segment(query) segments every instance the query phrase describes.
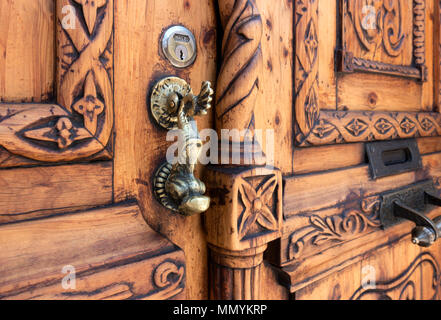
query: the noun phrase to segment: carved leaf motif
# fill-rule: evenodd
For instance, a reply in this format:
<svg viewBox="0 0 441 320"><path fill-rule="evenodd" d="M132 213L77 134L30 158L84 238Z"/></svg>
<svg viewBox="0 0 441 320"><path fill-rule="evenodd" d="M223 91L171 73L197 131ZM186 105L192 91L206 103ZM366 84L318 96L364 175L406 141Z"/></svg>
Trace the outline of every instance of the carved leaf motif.
<svg viewBox="0 0 441 320"><path fill-rule="evenodd" d="M83 15L90 34L92 34L95 26L96 24L97 13L98 9L106 4L106 0L73 0L82 6Z"/></svg>
<svg viewBox="0 0 441 320"><path fill-rule="evenodd" d="M352 239L357 235L363 233L369 228L378 228L381 224L379 217L380 197L374 196L360 200L360 209L348 209L337 215L334 215L323 218L317 215L313 215L308 218L309 224L305 227L294 232L291 235L288 255L290 259L297 259L308 246L320 246L330 242L341 242Z"/></svg>
<svg viewBox="0 0 441 320"><path fill-rule="evenodd" d="M309 59L309 63L310 65L314 65L317 57L318 47L318 41L315 23L314 24L314 20L310 20L307 29L304 42L305 42L306 52Z"/></svg>

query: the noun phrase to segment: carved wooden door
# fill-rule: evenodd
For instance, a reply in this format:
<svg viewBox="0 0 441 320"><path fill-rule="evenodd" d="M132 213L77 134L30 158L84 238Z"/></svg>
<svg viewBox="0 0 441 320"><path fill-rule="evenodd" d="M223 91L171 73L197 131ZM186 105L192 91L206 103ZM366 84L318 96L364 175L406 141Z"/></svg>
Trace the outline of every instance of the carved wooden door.
<svg viewBox="0 0 441 320"><path fill-rule="evenodd" d="M206 298L207 252L199 216L186 218L169 211L154 198L152 188L154 172L165 159L167 147L166 131L155 122L149 108L151 90L159 79L172 75L186 79L196 90L203 80L215 81L216 36L214 3L194 1L96 0L7 0L0 3L0 261L0 299L153 299ZM177 24L186 26L197 37L197 60L188 69L175 68L160 49L160 39L165 29ZM208 126L208 120L201 119L198 127Z"/></svg>
<svg viewBox="0 0 441 320"><path fill-rule="evenodd" d="M200 1L192 0L5 0L0 6L0 299L112 299L208 299L303 299L440 298L440 241L424 248L411 243L436 240L439 211L435 206L441 185L440 4L438 0L299 0L291 1L235 0ZM186 134L184 166L163 165L172 146L167 129L176 127ZM424 215L425 228L415 229L415 222L400 220L387 224L395 216L393 196ZM211 147L204 150L209 165L194 167L190 155L201 148L201 141ZM192 125L193 116L207 112L207 117L196 117L198 130L213 129L197 136ZM393 148L372 143L393 140ZM372 149L382 151L374 158Z"/></svg>

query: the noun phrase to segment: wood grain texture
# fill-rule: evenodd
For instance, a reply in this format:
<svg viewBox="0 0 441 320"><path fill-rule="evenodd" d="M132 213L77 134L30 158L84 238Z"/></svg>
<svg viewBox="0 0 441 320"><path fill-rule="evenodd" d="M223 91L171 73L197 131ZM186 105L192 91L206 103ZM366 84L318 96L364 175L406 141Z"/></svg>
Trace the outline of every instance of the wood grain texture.
<svg viewBox="0 0 441 320"><path fill-rule="evenodd" d="M73 214L68 214L41 220L11 224L0 227L0 242L9 244L1 250L0 257L2 264L0 271L0 297L5 299L162 299L179 297L184 298L185 270L183 252L146 225L137 204L128 204ZM76 278L75 282L76 288L64 289L61 282L67 273L62 271L65 266L74 266Z"/></svg>
<svg viewBox="0 0 441 320"><path fill-rule="evenodd" d="M368 254L363 260L304 288L296 292L295 296L297 300L411 300L427 300L440 298L439 276L441 272L436 248L423 250L416 246L410 246L407 238L397 243Z"/></svg>
<svg viewBox="0 0 441 320"><path fill-rule="evenodd" d="M112 202L112 162L104 162L103 163L70 165L49 167L19 168L14 169L0 170L0 224L46 216L54 212L79 209L83 208L108 204Z"/></svg>
<svg viewBox="0 0 441 320"><path fill-rule="evenodd" d="M372 253L382 250L393 252L393 244L399 241L406 241L406 247L412 247L410 232L415 224L411 222L406 222L387 229L386 231L380 230L367 234L356 241L352 241L337 245L328 250L325 250L320 254L309 257L304 260L284 266L279 274L282 283L286 285L293 293L315 282L337 273L354 264L364 260ZM439 209L430 213L429 217L433 218L439 216L441 212ZM400 259L397 257L394 265L400 266ZM402 258L401 261L406 261L406 258Z"/></svg>
<svg viewBox="0 0 441 320"><path fill-rule="evenodd" d="M411 65L413 56L413 40L416 41L417 37L413 39L414 11L414 0L394 1L377 1L369 8L365 7L365 2L358 0L350 0L342 3L343 17L343 47L348 51L353 53L354 57L358 57L368 60L381 62L398 65ZM422 14L422 25L423 31L418 33L418 36L424 37L424 22L425 16L423 2ZM418 3L418 13L421 11ZM421 47L424 49L424 40ZM424 62L424 50L423 52L423 60Z"/></svg>
<svg viewBox="0 0 441 320"><path fill-rule="evenodd" d="M93 24L93 32L89 34L82 24L89 15L84 13L88 7L86 4L75 7L75 2L64 0L57 0L52 23L56 25L56 54L52 51L52 56L56 57L56 104L0 104L0 145L12 154L43 162L63 162L76 160L80 158L103 157L111 158L112 146L111 141L113 126L113 29L114 25L113 10L113 0L108 0L98 3L93 2L95 12L99 12L99 18L87 22ZM52 38L54 33L50 34L50 30L40 30L44 35ZM66 14L70 14L70 25L65 25ZM2 29L7 30L8 24L1 24ZM13 81L7 81L13 86L19 86ZM20 10L27 11L27 7L23 6ZM20 64L17 55L15 64ZM41 79L33 79L36 84ZM16 53L11 49L10 54ZM35 3L42 5L42 1ZM8 74L13 72L7 69Z"/></svg>
<svg viewBox="0 0 441 320"><path fill-rule="evenodd" d="M232 251L210 246L210 271L209 275L210 295L210 299L217 300L259 300L262 292L261 281L263 253L267 246L241 251Z"/></svg>
<svg viewBox="0 0 441 320"><path fill-rule="evenodd" d="M267 163L279 169L286 174L292 173L293 163L292 154L294 139L292 131L293 125L293 79L292 75L293 71L293 28L287 26L293 25L293 1L268 1L256 0L263 20L263 36L261 42L263 62L262 78L265 80L259 82L260 97L256 102L256 128L263 130L261 146L266 156ZM266 131L269 129L274 131L274 151L271 147L272 141Z"/></svg>
<svg viewBox="0 0 441 320"><path fill-rule="evenodd" d="M215 81L216 77L217 35L215 5L214 1L185 1L177 0L167 1L159 0L147 1L139 0L133 1L115 1L115 71L115 127L116 131L114 189L115 202L137 197L144 216L148 224L182 248L186 255L186 266L191 271L187 275L187 298L192 299L203 299L208 297L207 280L208 282L207 251L205 237L200 216L186 218L169 211L161 206L153 196L151 183L156 169L165 160L166 150L173 143L165 140L167 132L156 125L148 110L151 90L158 80L171 75L183 78L191 85L194 92L199 92L201 81ZM167 27L176 24L182 24L192 31L197 41L198 55L194 64L185 69L175 69L165 58L160 47L161 36ZM199 130L212 126L212 110L208 116L197 119Z"/></svg>
<svg viewBox="0 0 441 320"><path fill-rule="evenodd" d="M347 144L327 146L322 146L311 148L294 148L294 174L299 175L316 172L321 172L355 166L361 165L367 162L364 143L355 143L351 144ZM441 151L441 138L437 137L426 137L422 138L416 138L420 154L424 155Z"/></svg>
<svg viewBox="0 0 441 320"><path fill-rule="evenodd" d="M432 176L438 176L439 172L437 166L440 162L441 153L435 153L426 155L422 157L424 170L415 171L387 177L372 181L369 169L367 165L362 165L341 170L337 170L311 175L301 175L292 177L285 179L284 198L284 216L287 218L301 212L317 210L334 206L348 200L371 196L385 191L389 189L393 189L426 179ZM331 181L333 184L332 190L322 183L324 181Z"/></svg>
<svg viewBox="0 0 441 320"><path fill-rule="evenodd" d="M17 103L28 102L44 102L54 97L55 63L55 43L54 39L55 29L54 21L55 11L54 0L38 0L34 1L20 0L7 0L0 3L0 102L13 102Z"/></svg>

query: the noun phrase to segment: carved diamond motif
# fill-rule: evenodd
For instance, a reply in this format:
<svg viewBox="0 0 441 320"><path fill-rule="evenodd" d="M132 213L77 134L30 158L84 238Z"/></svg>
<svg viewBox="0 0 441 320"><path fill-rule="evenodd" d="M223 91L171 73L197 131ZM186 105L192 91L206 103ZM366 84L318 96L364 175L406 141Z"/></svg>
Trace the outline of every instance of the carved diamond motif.
<svg viewBox="0 0 441 320"><path fill-rule="evenodd" d="M322 119L321 119L317 125L314 128L312 132L312 133L320 138L323 138L329 135L336 129L335 126L334 126L328 122Z"/></svg>
<svg viewBox="0 0 441 320"><path fill-rule="evenodd" d="M393 126L390 122L383 118L381 118L376 122L374 126L379 133L384 134L385 134L390 131L393 127Z"/></svg>
<svg viewBox="0 0 441 320"><path fill-rule="evenodd" d="M432 130L434 126L433 122L426 117L421 121L421 126L423 130L427 131L431 131Z"/></svg>
<svg viewBox="0 0 441 320"><path fill-rule="evenodd" d="M368 127L368 125L363 121L359 119L355 118L345 127L352 135L356 136L360 136Z"/></svg>
<svg viewBox="0 0 441 320"><path fill-rule="evenodd" d="M313 20L311 20L307 28L305 36L305 43L307 55L309 59L311 65L313 65L314 64L317 57L318 45L317 35L316 31L316 27Z"/></svg>
<svg viewBox="0 0 441 320"><path fill-rule="evenodd" d="M405 117L400 124L401 129L407 134L414 130L415 126L416 126L414 122L412 121L407 117Z"/></svg>

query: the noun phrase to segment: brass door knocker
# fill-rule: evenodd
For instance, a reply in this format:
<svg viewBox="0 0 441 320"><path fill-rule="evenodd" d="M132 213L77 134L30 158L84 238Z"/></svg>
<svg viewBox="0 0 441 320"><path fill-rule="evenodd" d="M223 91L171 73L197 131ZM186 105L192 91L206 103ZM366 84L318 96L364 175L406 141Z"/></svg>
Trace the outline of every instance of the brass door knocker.
<svg viewBox="0 0 441 320"><path fill-rule="evenodd" d="M169 130L178 129L180 141L178 151L178 156L173 163L167 162L160 166L154 177L154 193L157 199L161 204L169 209L187 216L204 212L209 208L210 198L204 195L206 189L205 184L194 176L194 171L202 146L194 116L207 114L207 110L210 109L214 91L211 87L211 83L207 81L203 82L200 94L195 97L190 86L182 79L175 77L168 77L158 82L154 87L151 98L151 111L158 124Z"/></svg>

